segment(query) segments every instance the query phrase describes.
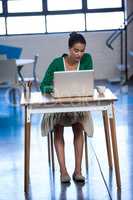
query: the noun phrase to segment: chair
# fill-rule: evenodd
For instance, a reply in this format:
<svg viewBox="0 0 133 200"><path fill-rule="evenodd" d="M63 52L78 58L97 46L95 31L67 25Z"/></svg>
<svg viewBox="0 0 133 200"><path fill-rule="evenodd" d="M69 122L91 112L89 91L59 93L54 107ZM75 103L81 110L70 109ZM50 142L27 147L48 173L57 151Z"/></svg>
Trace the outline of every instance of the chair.
<svg viewBox="0 0 133 200"><path fill-rule="evenodd" d="M8 93L11 98L12 95L13 100L13 104L16 104L16 92L17 86L16 88L17 80L17 70L16 61L13 59L8 59L6 60L0 60L0 87L4 87L11 88L8 91ZM19 92L20 94L20 91Z"/></svg>
<svg viewBox="0 0 133 200"><path fill-rule="evenodd" d="M23 76L18 78L19 82L25 83L26 82L30 81L36 85L37 83L36 69L39 55L37 53L34 57L33 67L32 72L32 77L23 77ZM19 66L18 69L19 73L17 74L19 74L23 66Z"/></svg>
<svg viewBox="0 0 133 200"><path fill-rule="evenodd" d="M5 60L0 60L0 81L3 82L7 82L11 85L15 85L17 82L17 68L15 60L9 59Z"/></svg>
<svg viewBox="0 0 133 200"><path fill-rule="evenodd" d="M34 57L33 70L33 78L35 82L37 81L36 70L38 59L39 55L37 53Z"/></svg>
<svg viewBox="0 0 133 200"><path fill-rule="evenodd" d="M109 168L111 169L113 168L112 157L111 149L110 134L109 125L109 121L107 113L107 111L103 111L102 115L103 119L104 128L105 136L106 146L108 162ZM55 169L54 162L54 152L53 135L53 131L51 131L48 135L47 139L48 141L48 158L49 164L52 169L53 173ZM88 149L87 138L87 134L88 133L84 132L85 148L84 147L85 151L85 158L86 170L88 173Z"/></svg>
<svg viewBox="0 0 133 200"><path fill-rule="evenodd" d="M0 60L6 60L7 58L6 54L0 54Z"/></svg>

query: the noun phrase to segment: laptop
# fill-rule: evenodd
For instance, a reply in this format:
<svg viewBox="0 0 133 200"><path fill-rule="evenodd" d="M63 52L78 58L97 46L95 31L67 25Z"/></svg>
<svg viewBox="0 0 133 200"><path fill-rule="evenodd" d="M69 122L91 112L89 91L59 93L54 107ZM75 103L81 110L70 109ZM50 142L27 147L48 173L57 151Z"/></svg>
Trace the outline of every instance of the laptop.
<svg viewBox="0 0 133 200"><path fill-rule="evenodd" d="M94 70L83 70L79 71L66 71L54 72L54 96L55 98L70 97L80 97L93 96L94 90Z"/></svg>

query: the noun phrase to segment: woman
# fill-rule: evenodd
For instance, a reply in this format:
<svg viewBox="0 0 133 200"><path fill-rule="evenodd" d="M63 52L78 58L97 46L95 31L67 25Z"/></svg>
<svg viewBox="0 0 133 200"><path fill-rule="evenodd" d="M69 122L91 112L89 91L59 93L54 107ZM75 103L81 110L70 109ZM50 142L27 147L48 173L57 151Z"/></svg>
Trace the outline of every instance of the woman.
<svg viewBox="0 0 133 200"><path fill-rule="evenodd" d="M43 128L46 134L46 129L51 130L52 130L53 127L54 133L54 143L56 152L60 167L61 178L61 182L64 183L70 182L71 179L66 168L65 158L64 145L64 139L63 134L64 126L72 126L73 131L74 135L74 142L75 162L75 167L73 175L73 180L79 182L77 181L84 182L85 178L82 174L81 168L83 151L83 145L84 141L83 134L83 130L87 131L86 130L85 127L89 120L90 124L89 122L90 127L88 128L90 133L88 134L92 135L93 133L93 129L91 121L91 117L89 112L77 112L75 113L62 113L50 114L44 115L42 123L42 130ZM63 56L57 58L53 60L53 61L49 66L41 83L40 88L42 93L52 93L53 91L53 82L54 72L57 71L62 71L83 70L87 70L92 69L92 60L90 55L86 53L85 54L86 43L85 39L82 35L75 32L71 32L68 42L69 54L63 54Z"/></svg>

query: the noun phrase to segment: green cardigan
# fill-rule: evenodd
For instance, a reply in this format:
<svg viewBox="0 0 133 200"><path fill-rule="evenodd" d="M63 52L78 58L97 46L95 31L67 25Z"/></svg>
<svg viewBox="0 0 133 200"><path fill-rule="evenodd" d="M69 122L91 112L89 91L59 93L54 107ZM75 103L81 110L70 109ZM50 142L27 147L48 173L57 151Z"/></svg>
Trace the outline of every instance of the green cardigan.
<svg viewBox="0 0 133 200"><path fill-rule="evenodd" d="M54 72L57 71L65 71L63 60L63 57L65 54L61 57L55 58L49 66L40 85L41 92L44 93L49 93L53 92L53 84ZM80 62L79 70L91 70L93 67L92 59L90 54L85 53L81 59Z"/></svg>

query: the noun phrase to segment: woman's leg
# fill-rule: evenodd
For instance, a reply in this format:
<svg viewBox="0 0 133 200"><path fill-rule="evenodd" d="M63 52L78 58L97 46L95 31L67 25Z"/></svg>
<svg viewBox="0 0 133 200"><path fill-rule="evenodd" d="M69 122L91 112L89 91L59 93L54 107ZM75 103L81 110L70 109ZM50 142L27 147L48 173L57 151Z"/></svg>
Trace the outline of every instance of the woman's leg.
<svg viewBox="0 0 133 200"><path fill-rule="evenodd" d="M76 123L72 125L72 127L74 134L74 143L75 159L75 167L74 174L81 176L80 175L82 174L81 171L82 158L83 154L83 147L84 141L83 132L83 128L81 124L80 123Z"/></svg>
<svg viewBox="0 0 133 200"><path fill-rule="evenodd" d="M62 177L67 176L68 176L68 173L66 167L65 160L65 156L64 145L65 147L64 139L63 130L64 132L64 127L60 125L56 125L54 128L54 143L57 156L60 168L61 175Z"/></svg>

